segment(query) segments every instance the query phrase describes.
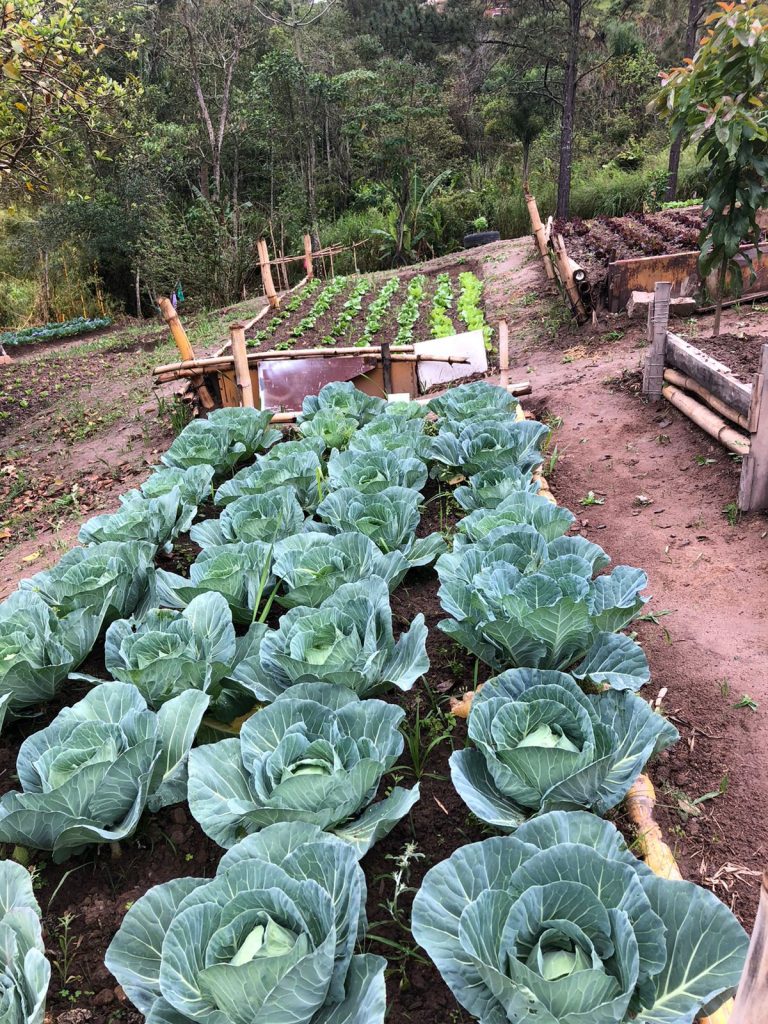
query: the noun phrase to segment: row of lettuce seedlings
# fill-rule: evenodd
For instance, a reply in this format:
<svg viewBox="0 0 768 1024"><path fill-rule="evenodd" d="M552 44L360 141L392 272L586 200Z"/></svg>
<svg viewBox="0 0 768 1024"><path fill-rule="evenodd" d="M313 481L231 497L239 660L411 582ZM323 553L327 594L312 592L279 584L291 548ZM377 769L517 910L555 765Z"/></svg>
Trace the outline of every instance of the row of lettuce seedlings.
<svg viewBox="0 0 768 1024"><path fill-rule="evenodd" d="M318 278L306 282L249 342L250 346L262 345L275 335L285 321L307 308L290 330L288 338L276 343L276 349L287 350L293 347L301 337L312 331L340 297L348 293L327 332L318 342L322 345L334 346L347 340L361 319L361 330L357 331L354 344L363 347L375 342L401 289L401 279L395 276L383 283L364 311L365 300L374 291L374 281L367 277L357 278L337 277L322 287ZM459 293L455 296L449 274L443 272L437 276L434 295L426 315L432 338L449 336L463 330L482 330L489 345L492 331L486 323L481 303L483 284L473 272L459 274ZM427 279L425 275L416 275L402 289L404 296L396 315L397 330L394 339L395 344L410 344L427 294ZM456 325L450 313L454 305L456 310Z"/></svg>
<svg viewBox="0 0 768 1024"><path fill-rule="evenodd" d="M132 835L142 814L185 799L205 832L226 850L214 879L183 878L154 887L131 907L106 954L106 964L150 1024L283 1022L322 1024L376 1024L386 1016L383 958L355 951L365 937L365 880L358 861L418 801L418 789L395 788L376 800L382 778L402 754L401 709L375 697L394 686L407 691L429 668L423 615L395 639L388 595L412 567L436 564L445 619L438 627L497 671L472 702L468 747L451 755L452 782L474 815L503 834L462 848L428 872L413 905L413 932L462 1006L481 1022L686 1022L723 1001L738 981L747 939L732 913L705 889L656 877L628 849L614 826L598 817L619 803L651 755L678 739L676 731L633 692L649 680L648 663L635 641L622 633L643 606L644 572L621 566L604 574L609 559L596 544L568 533L574 516L538 495L532 472L541 465L546 426L513 419L517 404L505 390L481 383L462 386L428 403L387 404L341 383L305 401L296 440L280 442L266 411L223 409L186 427L141 489L123 496L121 511L87 521L75 548L0 605L0 713L12 720L52 697L69 676L92 681L94 689L21 744L16 767L22 791L0 799L0 841L52 851L55 861ZM0 1007L12 1006L11 1024L42 1022L49 974L31 882L23 866L0 863ZM415 537L428 474L443 480L466 479L453 493L464 511L451 550L442 534ZM185 577L154 566L154 556L186 531L203 549ZM106 682L75 673L105 627ZM206 742L217 730L200 731L204 716L227 723L258 705L235 737ZM200 503L212 495L221 516L195 523ZM275 604L287 609L273 630L265 620Z"/></svg>

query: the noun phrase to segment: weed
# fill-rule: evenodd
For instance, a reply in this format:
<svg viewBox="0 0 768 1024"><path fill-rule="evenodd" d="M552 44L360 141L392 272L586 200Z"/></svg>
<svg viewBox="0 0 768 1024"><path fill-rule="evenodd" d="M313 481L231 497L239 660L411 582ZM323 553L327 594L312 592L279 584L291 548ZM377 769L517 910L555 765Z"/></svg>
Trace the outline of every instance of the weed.
<svg viewBox="0 0 768 1024"><path fill-rule="evenodd" d="M660 433L656 438L656 443L662 446L668 445L671 443L671 439L670 435L664 433Z"/></svg>
<svg viewBox="0 0 768 1024"><path fill-rule="evenodd" d="M735 527L741 519L741 513L736 502L730 502L723 507L723 514L731 527Z"/></svg>
<svg viewBox="0 0 768 1024"><path fill-rule="evenodd" d="M744 694L739 700L732 705L734 709L747 709L753 712L756 712L758 708L758 703L747 694Z"/></svg>
<svg viewBox="0 0 768 1024"><path fill-rule="evenodd" d="M426 763L430 755L442 742L451 738L456 721L452 716L443 714L438 708L423 717L421 713L421 700L417 698L413 725L403 724L402 730L412 765L410 769L402 769L411 772L417 780L424 777ZM430 773L429 778L442 778Z"/></svg>
<svg viewBox="0 0 768 1024"><path fill-rule="evenodd" d="M550 428L550 430L555 430L561 428L564 422L563 418L548 412L542 418L542 422Z"/></svg>
<svg viewBox="0 0 768 1024"><path fill-rule="evenodd" d="M716 463L716 459L708 457L701 455L697 455L693 458L697 465L702 466L707 466L712 465Z"/></svg>
<svg viewBox="0 0 768 1024"><path fill-rule="evenodd" d="M534 305L539 299L539 295L536 291L532 291L524 296L519 300L519 305L525 308Z"/></svg>
<svg viewBox="0 0 768 1024"><path fill-rule="evenodd" d="M595 506L599 506L605 504L605 499L597 497L594 491L590 490L584 498L580 499L579 504L584 507Z"/></svg>
<svg viewBox="0 0 768 1024"><path fill-rule="evenodd" d="M720 693L723 698L727 698L730 694L730 683L727 677L724 677L720 680L718 680L718 684Z"/></svg>
<svg viewBox="0 0 768 1024"><path fill-rule="evenodd" d="M79 936L75 939L71 931L71 926L76 916L68 912L58 918L56 929L54 933L55 942L60 954L59 959L53 959L52 963L58 974L62 988L66 989L71 981L77 980L70 972L84 935Z"/></svg>
<svg viewBox="0 0 768 1024"><path fill-rule="evenodd" d="M615 342L620 340L624 337L625 331L620 329L616 329L605 333L603 336L607 341L611 342Z"/></svg>

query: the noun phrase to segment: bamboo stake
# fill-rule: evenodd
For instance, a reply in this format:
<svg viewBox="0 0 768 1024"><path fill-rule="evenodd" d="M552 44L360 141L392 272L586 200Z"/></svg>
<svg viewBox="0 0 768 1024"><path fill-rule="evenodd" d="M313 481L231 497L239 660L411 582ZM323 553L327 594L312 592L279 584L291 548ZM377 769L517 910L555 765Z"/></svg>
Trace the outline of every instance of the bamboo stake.
<svg viewBox="0 0 768 1024"><path fill-rule="evenodd" d="M526 203L528 210L534 235L541 255L544 262L546 273L549 280L554 279L554 271L549 258L544 226L541 220L536 201L532 195L526 193Z"/></svg>
<svg viewBox="0 0 768 1024"><path fill-rule="evenodd" d="M749 454L751 440L729 425L719 416L692 396L686 394L671 384L666 384L662 389L662 395L673 405L688 416L695 424L730 450L736 454L745 455Z"/></svg>
<svg viewBox="0 0 768 1024"><path fill-rule="evenodd" d="M270 267L269 253L266 242L263 238L257 241L257 251L259 258L261 275L265 293L272 308L279 308L279 299L275 289Z"/></svg>
<svg viewBox="0 0 768 1024"><path fill-rule="evenodd" d="M509 335L508 326L506 320L501 319L498 326L499 334L499 367L501 371L507 371L509 368Z"/></svg>
<svg viewBox="0 0 768 1024"><path fill-rule="evenodd" d="M759 906L745 966L735 999L730 1024L765 1024L768 1001L768 871L763 876L761 885Z"/></svg>
<svg viewBox="0 0 768 1024"><path fill-rule="evenodd" d="M236 381L240 394L242 407L254 408L253 390L246 349L245 332L242 323L235 322L229 326Z"/></svg>
<svg viewBox="0 0 768 1024"><path fill-rule="evenodd" d="M555 251L560 279L566 291L578 323L584 323L588 318L579 290L574 279L573 272L569 264L564 239L559 233L555 239Z"/></svg>
<svg viewBox="0 0 768 1024"><path fill-rule="evenodd" d="M195 361L195 356L187 335L175 309L168 297L157 297L156 302L184 361Z"/></svg>
<svg viewBox="0 0 768 1024"><path fill-rule="evenodd" d="M304 262L306 273L306 280L311 280L314 276L314 269L312 253L312 244L311 237L308 233L303 235L304 257Z"/></svg>
<svg viewBox="0 0 768 1024"><path fill-rule="evenodd" d="M672 368L665 368L663 375L664 379L674 386L696 394L711 408L716 412L726 417L745 430L749 430L749 421L747 417L739 413L712 393L708 389L692 378Z"/></svg>

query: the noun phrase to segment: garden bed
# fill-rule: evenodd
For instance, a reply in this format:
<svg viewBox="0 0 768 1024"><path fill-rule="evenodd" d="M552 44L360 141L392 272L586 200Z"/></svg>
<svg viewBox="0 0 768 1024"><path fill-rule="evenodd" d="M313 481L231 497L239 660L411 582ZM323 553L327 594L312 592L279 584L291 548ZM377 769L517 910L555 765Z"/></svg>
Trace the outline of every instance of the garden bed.
<svg viewBox="0 0 768 1024"><path fill-rule="evenodd" d="M703 351L728 367L733 375L745 384L752 384L754 374L758 371L761 350L768 337L762 336L739 335L724 333L717 337L696 337L695 344Z"/></svg>

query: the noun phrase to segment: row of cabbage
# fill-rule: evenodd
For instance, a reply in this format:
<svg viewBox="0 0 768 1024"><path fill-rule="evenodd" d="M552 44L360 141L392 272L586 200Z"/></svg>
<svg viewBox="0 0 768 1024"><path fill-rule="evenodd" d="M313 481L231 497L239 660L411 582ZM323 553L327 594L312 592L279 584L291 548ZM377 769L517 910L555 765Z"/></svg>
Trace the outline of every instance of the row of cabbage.
<svg viewBox="0 0 768 1024"><path fill-rule="evenodd" d="M743 940L738 924L709 893L665 888L626 852L614 828L589 815L548 810L584 806L601 812L619 802L650 754L676 739L674 730L631 692L647 679L647 664L637 644L618 633L640 609L644 576L623 567L593 579L608 558L583 538L565 536L571 517L536 494L531 471L541 463L542 424L510 421L516 403L502 390L471 384L431 403L440 429L431 437L418 404L386 405L339 384L306 401L298 440L280 444L264 414L229 409L187 427L142 489L125 497L123 511L85 524L84 543L0 607L0 633L6 640L33 607L64 653L45 666L29 662L32 636L17 636L16 673L6 674L3 702L12 715L52 694L108 621L104 659L112 678L21 746L18 769L23 791L0 802L0 839L51 849L59 860L87 844L130 836L142 812L185 798L208 834L228 850L214 883L186 879L151 890L128 914L106 960L132 1000L153 1021L253 1019L255 1008L268 1019L371 1022L384 1017L383 960L351 951L365 929L359 906L340 901L338 893L365 892L356 860L413 806L419 791L395 789L376 803L378 785L402 751L401 710L371 697L394 685L407 690L428 668L422 615L395 641L388 595L411 568L438 559L446 631L495 668L522 666L488 683L469 718L473 746L452 756L453 781L473 812L516 836L469 846L429 874L415 905L414 930L463 1004L482 1020L514 1019L522 1000L553 1020L572 1020L565 991L590 986L597 1020L617 1020L652 1004L658 1020L691 1020L708 984L714 999L732 983ZM566 894L544 871L541 911L551 926L550 903L577 915L567 926L539 928L518 975L512 966L509 928L494 901L530 921L532 910L510 898L534 884L522 869L535 852L557 843L567 863L581 865ZM680 979L680 960L661 955L660 944L682 905L695 907L697 924L720 928L730 948L714 970L711 943L694 964L705 981L677 996L683 1015L670 1016L667 994ZM468 478L455 497L467 512L449 554L443 536L414 537L429 470L444 479ZM223 512L190 528L202 551L186 578L152 567L153 553L187 530L209 494ZM268 704L234 738L190 748L205 711L227 721L256 702ZM632 866L638 882L591 894L588 913L574 910L604 858ZM462 922L488 912L482 934L501 927L480 963ZM652 922L656 943L634 948L631 933L642 904L643 928ZM274 603L289 608L273 630L263 622ZM619 688L586 696L575 679ZM313 900L300 899L295 885L312 881ZM328 897L335 917L319 916L317 900ZM259 452L255 462L225 480L239 462Z"/></svg>
<svg viewBox="0 0 768 1024"><path fill-rule="evenodd" d="M28 344L44 342L74 337L84 333L101 329L111 325L112 321L110 317L103 316L94 318L78 317L68 321L47 323L48 324L27 327L14 331L0 332L0 345L8 347L23 344Z"/></svg>

